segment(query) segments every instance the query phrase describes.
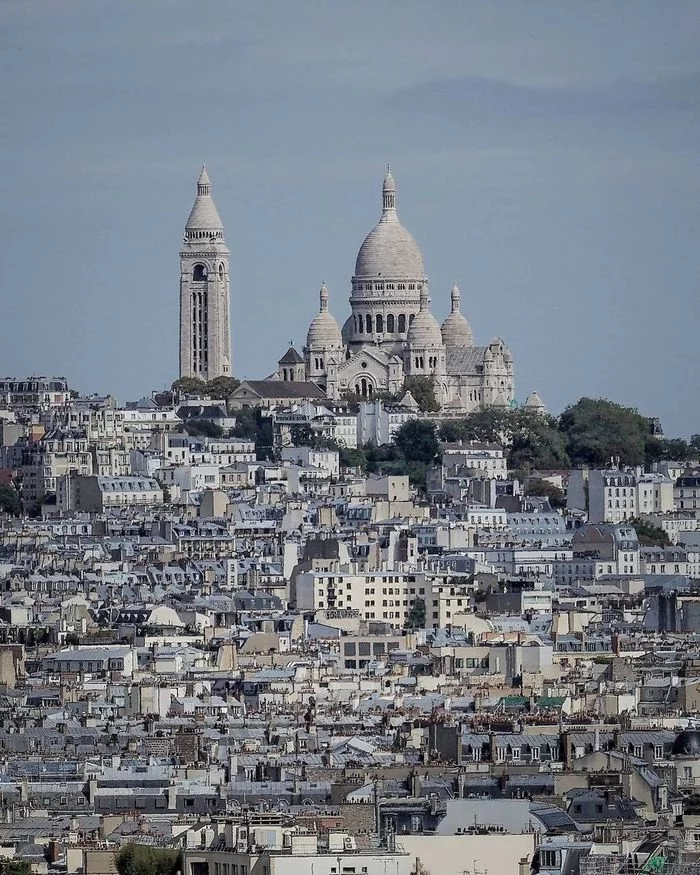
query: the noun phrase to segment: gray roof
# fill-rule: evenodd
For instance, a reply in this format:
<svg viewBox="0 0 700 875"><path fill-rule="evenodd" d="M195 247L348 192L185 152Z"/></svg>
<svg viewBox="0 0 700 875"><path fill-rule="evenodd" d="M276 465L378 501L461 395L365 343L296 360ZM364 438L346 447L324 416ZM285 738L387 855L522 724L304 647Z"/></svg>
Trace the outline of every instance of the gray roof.
<svg viewBox="0 0 700 875"><path fill-rule="evenodd" d="M483 369L483 360L486 347L468 346L457 346L455 347L448 347L446 353L446 367L448 375L458 375L480 373Z"/></svg>

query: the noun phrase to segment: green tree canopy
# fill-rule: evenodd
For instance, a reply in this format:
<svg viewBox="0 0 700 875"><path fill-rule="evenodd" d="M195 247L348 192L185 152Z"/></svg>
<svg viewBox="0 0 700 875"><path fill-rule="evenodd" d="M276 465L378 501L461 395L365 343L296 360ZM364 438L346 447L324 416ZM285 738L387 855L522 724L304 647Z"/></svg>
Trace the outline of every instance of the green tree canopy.
<svg viewBox="0 0 700 875"><path fill-rule="evenodd" d="M433 378L428 376L410 376L405 378L402 390L398 395L398 401L406 392L410 392L417 403L420 410L426 413L433 412L437 412L440 408L435 396L435 386Z"/></svg>
<svg viewBox="0 0 700 875"><path fill-rule="evenodd" d="M19 495L14 486L7 484L0 484L0 511L8 513L15 516L19 516L21 508Z"/></svg>
<svg viewBox="0 0 700 875"><path fill-rule="evenodd" d="M426 604L424 599L419 597L415 599L414 603L411 606L406 619L406 629L424 629L426 625Z"/></svg>
<svg viewBox="0 0 700 875"><path fill-rule="evenodd" d="M471 413L463 419L443 422L440 429L441 438L446 442L465 441L477 441L502 444L507 454L509 468L530 471L568 468L569 464L563 437L554 418L531 410L493 407Z"/></svg>
<svg viewBox="0 0 700 875"><path fill-rule="evenodd" d="M171 391L176 394L197 395L201 395L206 394L206 383L201 379L194 377L181 377L172 383L171 387Z"/></svg>
<svg viewBox="0 0 700 875"><path fill-rule="evenodd" d="M436 462L440 449L436 427L432 422L417 419L405 422L399 429L396 434L394 443L397 449L408 462L419 462L427 465Z"/></svg>
<svg viewBox="0 0 700 875"><path fill-rule="evenodd" d="M639 518L634 518L629 521L636 531L640 545L645 546L655 546L662 547L669 546L671 542L665 530L647 520Z"/></svg>
<svg viewBox="0 0 700 875"><path fill-rule="evenodd" d="M181 869L181 856L178 850L131 843L124 846L116 853L115 862L119 875L173 875Z"/></svg>
<svg viewBox="0 0 700 875"><path fill-rule="evenodd" d="M645 461L645 447L651 432L650 421L636 410L604 399L593 399L585 397L564 410L560 418L559 425L566 441L566 448L572 464L577 467L582 466L604 467L610 464L611 458L619 460L621 465L642 465Z"/></svg>
<svg viewBox="0 0 700 875"><path fill-rule="evenodd" d="M192 437L201 436L212 438L218 438L223 436L223 429L219 424L213 421L203 419L196 422L187 422L184 427L187 434Z"/></svg>
<svg viewBox="0 0 700 875"><path fill-rule="evenodd" d="M551 507L557 509L561 509L566 507L566 499L564 491L549 481L541 478L532 478L527 483L524 490L525 495L531 496L542 497L548 499Z"/></svg>
<svg viewBox="0 0 700 875"><path fill-rule="evenodd" d="M220 376L208 381L205 385L205 390L207 395L213 399L219 399L227 401L240 384L239 380L232 377Z"/></svg>

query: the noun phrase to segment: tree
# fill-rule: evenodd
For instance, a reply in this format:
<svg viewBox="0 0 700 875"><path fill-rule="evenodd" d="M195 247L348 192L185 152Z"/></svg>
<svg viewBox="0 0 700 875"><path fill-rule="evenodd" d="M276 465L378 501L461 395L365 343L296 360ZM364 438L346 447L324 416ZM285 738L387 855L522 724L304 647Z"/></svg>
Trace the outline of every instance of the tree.
<svg viewBox="0 0 700 875"><path fill-rule="evenodd" d="M0 862L0 875L30 875L32 870L29 862L22 860L9 860L5 859Z"/></svg>
<svg viewBox="0 0 700 875"><path fill-rule="evenodd" d="M339 463L341 467L348 468L358 468L365 471L367 464L367 454L363 448L349 448L341 446L339 449Z"/></svg>
<svg viewBox="0 0 700 875"><path fill-rule="evenodd" d="M233 377L219 376L207 382L205 390L207 395L213 399L219 399L228 401L230 397L240 384L239 380Z"/></svg>
<svg viewBox="0 0 700 875"><path fill-rule="evenodd" d="M173 875L181 869L181 856L178 850L130 843L124 846L116 853L115 862L119 875Z"/></svg>
<svg viewBox="0 0 700 875"><path fill-rule="evenodd" d="M635 518L628 521L636 531L639 542L641 546L655 546L662 547L669 546L671 542L665 530L649 521L639 518Z"/></svg>
<svg viewBox="0 0 700 875"><path fill-rule="evenodd" d="M19 516L21 511L20 497L17 491L12 485L6 484L0 484L0 510L14 516Z"/></svg>
<svg viewBox="0 0 700 875"><path fill-rule="evenodd" d="M694 455L700 454L700 434L694 434L690 436L689 447L692 451Z"/></svg>
<svg viewBox="0 0 700 875"><path fill-rule="evenodd" d="M431 422L422 420L409 420L400 427L396 434L394 444L396 448L407 461L427 464L433 464L437 459L440 449L435 424Z"/></svg>
<svg viewBox="0 0 700 875"><path fill-rule="evenodd" d="M419 597L412 604L407 617L405 625L407 629L424 629L426 622L426 604L424 599Z"/></svg>
<svg viewBox="0 0 700 875"><path fill-rule="evenodd" d="M563 437L554 418L532 410L491 407L471 413L463 419L443 422L440 430L442 439L448 442L461 441L477 441L502 444L507 454L509 468L528 472L534 469L543 470L568 468L569 462Z"/></svg>
<svg viewBox="0 0 700 875"><path fill-rule="evenodd" d="M177 395L201 395L206 394L206 383L199 378L193 377L183 376L173 382L171 386L171 391Z"/></svg>
<svg viewBox="0 0 700 875"><path fill-rule="evenodd" d="M192 437L201 436L212 438L218 438L223 436L223 428L217 423L210 420L202 419L195 422L189 422L185 423L184 428L187 434Z"/></svg>
<svg viewBox="0 0 700 875"><path fill-rule="evenodd" d="M561 489L551 482L541 478L533 478L527 482L524 490L525 495L541 497L548 499L551 507L557 509L561 509L566 507L566 498L564 493Z"/></svg>
<svg viewBox="0 0 700 875"><path fill-rule="evenodd" d="M589 466L600 468L609 465L612 459L619 459L621 465L642 465L645 461L645 448L651 433L650 420L638 413L636 409L623 406L605 399L593 399L585 397L564 410L559 421L559 427L566 440L566 448L573 466Z"/></svg>
<svg viewBox="0 0 700 875"><path fill-rule="evenodd" d="M233 435L238 438L246 440L256 440L258 432L259 414L259 409L249 406L245 406L236 412L236 424L233 430Z"/></svg>
<svg viewBox="0 0 700 875"><path fill-rule="evenodd" d="M435 386L433 378L428 376L410 376L405 378L402 389L401 396L409 391L417 403L419 408L423 412L437 412L440 408L435 396Z"/></svg>

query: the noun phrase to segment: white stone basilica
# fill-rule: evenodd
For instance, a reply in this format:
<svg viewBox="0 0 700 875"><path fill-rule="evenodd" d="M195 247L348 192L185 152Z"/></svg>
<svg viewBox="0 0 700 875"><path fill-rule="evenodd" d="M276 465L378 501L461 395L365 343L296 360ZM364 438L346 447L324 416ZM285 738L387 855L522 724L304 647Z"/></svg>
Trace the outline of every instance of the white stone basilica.
<svg viewBox="0 0 700 875"><path fill-rule="evenodd" d="M433 377L436 397L445 412L467 412L493 405L509 406L514 400L513 360L510 351L499 337L484 347L475 345L470 325L460 311L460 291L455 284L451 294L451 311L441 327L431 312L427 278L419 245L400 222L397 214L395 182L389 170L383 182L381 219L364 240L357 257L350 295L351 314L342 329L329 310L329 293L324 284L320 291L320 309L309 327L302 365L301 355L293 363L289 353L280 362L279 379L312 381L324 388L329 397L337 398L350 391L365 399L378 391L399 392L407 375Z"/></svg>

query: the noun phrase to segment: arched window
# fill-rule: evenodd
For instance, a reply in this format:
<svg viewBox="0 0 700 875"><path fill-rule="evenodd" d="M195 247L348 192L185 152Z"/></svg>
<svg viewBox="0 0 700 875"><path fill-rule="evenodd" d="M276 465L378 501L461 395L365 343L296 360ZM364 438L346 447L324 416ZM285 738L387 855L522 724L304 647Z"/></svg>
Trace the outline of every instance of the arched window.
<svg viewBox="0 0 700 875"><path fill-rule="evenodd" d="M364 320L362 315L360 314L358 318L357 319L357 328L359 334L363 333L364 327Z"/></svg>
<svg viewBox="0 0 700 875"><path fill-rule="evenodd" d="M376 316L376 333L383 333L384 326L383 325L383 317L381 313Z"/></svg>
<svg viewBox="0 0 700 875"><path fill-rule="evenodd" d="M355 331L357 331L357 319L356 315L353 314L353 326Z"/></svg>
<svg viewBox="0 0 700 875"><path fill-rule="evenodd" d="M406 329L406 315L402 313L398 317L398 333L405 333Z"/></svg>
<svg viewBox="0 0 700 875"><path fill-rule="evenodd" d="M372 317L369 313L366 316L366 333L371 334L372 332Z"/></svg>
<svg viewBox="0 0 700 875"><path fill-rule="evenodd" d="M415 316L415 314L410 314L409 319L409 326L411 325L414 320Z"/></svg>
<svg viewBox="0 0 700 875"><path fill-rule="evenodd" d="M386 321L386 327L387 333L393 334L395 330L395 318L393 314L388 314Z"/></svg>
<svg viewBox="0 0 700 875"><path fill-rule="evenodd" d="M193 269L193 281L198 282L207 281L207 271L205 266L201 264L196 264Z"/></svg>
<svg viewBox="0 0 700 875"><path fill-rule="evenodd" d="M220 263L219 268L219 277L222 281L224 277L224 267L223 263Z"/></svg>

